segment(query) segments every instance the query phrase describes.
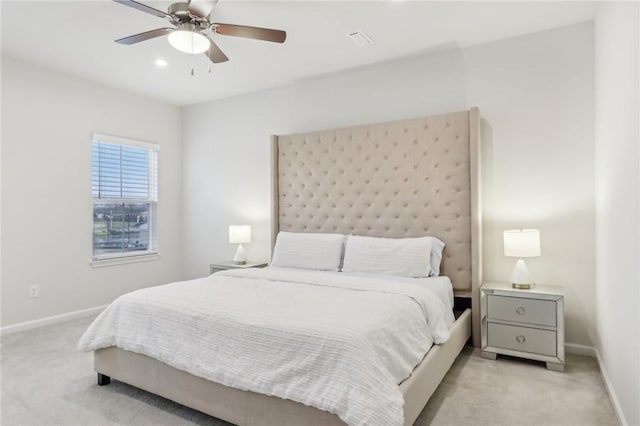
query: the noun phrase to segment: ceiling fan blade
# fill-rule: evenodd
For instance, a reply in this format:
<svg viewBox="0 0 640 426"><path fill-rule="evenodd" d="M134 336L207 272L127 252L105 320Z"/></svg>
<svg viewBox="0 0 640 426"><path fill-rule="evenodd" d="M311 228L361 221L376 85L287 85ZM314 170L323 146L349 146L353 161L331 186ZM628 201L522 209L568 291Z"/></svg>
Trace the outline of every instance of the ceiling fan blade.
<svg viewBox="0 0 640 426"><path fill-rule="evenodd" d="M218 0L189 0L189 11L194 14L203 18L208 18L216 4L218 3Z"/></svg>
<svg viewBox="0 0 640 426"><path fill-rule="evenodd" d="M168 28L162 28L153 30L122 38L114 41L120 44L129 45L137 43L154 38L169 34L174 31L174 29Z"/></svg>
<svg viewBox="0 0 640 426"><path fill-rule="evenodd" d="M171 17L167 13L143 4L132 0L113 0L114 2L131 7L136 9L156 16L162 18L167 18Z"/></svg>
<svg viewBox="0 0 640 426"><path fill-rule="evenodd" d="M203 53L214 63L220 63L228 61L229 59L215 43L214 41L209 38L210 46L209 50Z"/></svg>
<svg viewBox="0 0 640 426"><path fill-rule="evenodd" d="M224 35L248 38L261 40L280 43L284 42L286 38L286 31L263 28L238 25L214 23L212 26L212 30L220 34Z"/></svg>

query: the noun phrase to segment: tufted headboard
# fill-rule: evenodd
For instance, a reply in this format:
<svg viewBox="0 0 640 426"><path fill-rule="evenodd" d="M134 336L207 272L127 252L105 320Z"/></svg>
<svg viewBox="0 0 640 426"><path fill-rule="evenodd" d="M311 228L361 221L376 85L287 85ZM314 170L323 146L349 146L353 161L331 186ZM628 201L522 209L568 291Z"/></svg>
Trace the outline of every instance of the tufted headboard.
<svg viewBox="0 0 640 426"><path fill-rule="evenodd" d="M355 127L273 137L273 192L272 215L273 243L278 231L339 233L385 237L413 237L429 235L440 238L446 244L440 273L450 278L457 296L472 297L475 306L480 279L479 118L478 108L467 111Z"/></svg>

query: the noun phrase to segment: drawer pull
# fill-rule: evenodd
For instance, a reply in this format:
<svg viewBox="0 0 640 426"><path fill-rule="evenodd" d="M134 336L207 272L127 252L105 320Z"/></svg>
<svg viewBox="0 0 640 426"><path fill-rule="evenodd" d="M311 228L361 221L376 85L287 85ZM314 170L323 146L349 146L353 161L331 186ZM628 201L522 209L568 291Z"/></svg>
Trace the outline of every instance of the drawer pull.
<svg viewBox="0 0 640 426"><path fill-rule="evenodd" d="M517 336L516 337L516 341L519 343L524 343L526 339L524 335L519 335Z"/></svg>
<svg viewBox="0 0 640 426"><path fill-rule="evenodd" d="M524 315L526 310L525 309L524 307L520 305L515 310L515 312L519 315Z"/></svg>

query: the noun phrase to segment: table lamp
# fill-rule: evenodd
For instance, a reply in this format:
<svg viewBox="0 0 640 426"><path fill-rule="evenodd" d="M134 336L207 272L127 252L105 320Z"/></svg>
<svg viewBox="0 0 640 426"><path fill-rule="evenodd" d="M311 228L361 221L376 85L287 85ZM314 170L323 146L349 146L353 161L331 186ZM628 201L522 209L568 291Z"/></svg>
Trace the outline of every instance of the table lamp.
<svg viewBox="0 0 640 426"><path fill-rule="evenodd" d="M246 264L247 261L242 244L251 242L251 225L229 225L229 242L233 244L239 244L233 260L234 264L241 265Z"/></svg>
<svg viewBox="0 0 640 426"><path fill-rule="evenodd" d="M513 288L524 289L529 289L534 285L531 278L523 258L528 257L536 257L541 255L540 240L540 233L538 229L523 229L519 230L505 230L503 235L504 239L504 255L508 257L515 257L519 258L514 268L511 279Z"/></svg>

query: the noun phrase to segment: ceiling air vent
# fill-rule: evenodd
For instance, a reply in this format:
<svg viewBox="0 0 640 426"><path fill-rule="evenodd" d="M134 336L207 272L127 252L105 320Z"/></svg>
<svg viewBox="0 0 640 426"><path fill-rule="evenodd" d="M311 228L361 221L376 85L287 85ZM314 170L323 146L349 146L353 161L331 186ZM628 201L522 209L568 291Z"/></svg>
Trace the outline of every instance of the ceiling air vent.
<svg viewBox="0 0 640 426"><path fill-rule="evenodd" d="M361 47L373 44L373 39L368 35L365 32L357 30L359 31L357 31L351 32L346 35L358 46Z"/></svg>

